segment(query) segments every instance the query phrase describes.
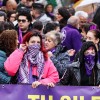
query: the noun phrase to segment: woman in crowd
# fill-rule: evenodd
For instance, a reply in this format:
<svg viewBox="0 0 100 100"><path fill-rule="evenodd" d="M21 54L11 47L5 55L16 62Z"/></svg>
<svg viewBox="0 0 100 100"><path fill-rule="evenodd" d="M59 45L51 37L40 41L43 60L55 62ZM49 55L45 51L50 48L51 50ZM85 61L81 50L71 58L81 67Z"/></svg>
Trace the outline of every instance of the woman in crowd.
<svg viewBox="0 0 100 100"><path fill-rule="evenodd" d="M16 81L12 79L14 79L14 78L8 75L4 68L4 63L6 60L8 56L9 58L9 55L17 48L19 41L18 43L18 39L17 32L14 30L7 30L3 31L0 35L0 84L4 84L13 83Z"/></svg>
<svg viewBox="0 0 100 100"><path fill-rule="evenodd" d="M45 12L48 17L50 17L54 22L55 17L53 12L54 8L52 4L47 4L45 8Z"/></svg>
<svg viewBox="0 0 100 100"><path fill-rule="evenodd" d="M100 46L99 48L100 44L100 31L96 29L92 30L91 30L87 32L87 34L86 38L87 36L86 41L92 41L95 45L97 49L98 53L98 60L100 63Z"/></svg>
<svg viewBox="0 0 100 100"><path fill-rule="evenodd" d="M41 33L35 32L37 31L33 31L28 33L27 33L23 39L23 43L25 43L21 45L19 49L15 50L8 58L5 63L5 69L10 76L15 76L17 72L18 74L18 83L27 83L32 84L33 89L34 88L41 84L46 85L54 86L55 83L59 81L59 78L58 73L55 66L53 64L51 60L49 59L48 58L46 54L43 49L42 38L40 34Z"/></svg>
<svg viewBox="0 0 100 100"><path fill-rule="evenodd" d="M45 36L45 41L44 39L45 43L44 41L46 50L47 51L50 58L53 62L57 69L59 73L59 77L61 78L67 66L67 64L71 63L70 62L70 58L67 52L67 49L61 45L62 35L61 37L62 34L55 31L52 31L48 32Z"/></svg>
<svg viewBox="0 0 100 100"><path fill-rule="evenodd" d="M58 21L60 25L60 29L61 29L67 25L67 21L70 17L71 16L69 12L66 7L61 7L60 9L59 7L56 17L57 22Z"/></svg>
<svg viewBox="0 0 100 100"><path fill-rule="evenodd" d="M97 49L98 53L98 60L100 63L100 52L99 48L100 38L100 31L94 28L94 29L91 28L95 27L97 27L93 25L93 26L90 27L90 30L86 29L88 30L84 39L83 38L84 41L82 42L91 41L95 44L95 45ZM79 54L80 50L75 56L74 62L75 61L77 61L79 57L80 52Z"/></svg>
<svg viewBox="0 0 100 100"><path fill-rule="evenodd" d="M86 42L84 42L80 51L80 53L79 60L76 62L74 62L67 67L67 68L61 80L60 79L60 84L65 85L85 86L95 86L100 85L100 64L97 63L98 56L96 47L94 43L90 41Z"/></svg>
<svg viewBox="0 0 100 100"><path fill-rule="evenodd" d="M82 33L81 31L82 37L82 41L85 42L86 41L86 37L88 36L86 36L88 31L90 30L94 30L98 29L97 25L95 23L91 22L86 22L88 23L84 23L81 27Z"/></svg>
<svg viewBox="0 0 100 100"><path fill-rule="evenodd" d="M9 21L13 23L16 19L16 11L10 11L7 13L8 21Z"/></svg>

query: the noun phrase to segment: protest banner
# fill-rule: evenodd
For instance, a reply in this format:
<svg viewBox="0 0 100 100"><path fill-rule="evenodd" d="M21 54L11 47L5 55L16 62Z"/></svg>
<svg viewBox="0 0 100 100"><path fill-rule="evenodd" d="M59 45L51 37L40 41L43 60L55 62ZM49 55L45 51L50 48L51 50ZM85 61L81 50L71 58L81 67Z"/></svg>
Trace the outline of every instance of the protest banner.
<svg viewBox="0 0 100 100"><path fill-rule="evenodd" d="M56 86L53 88L52 88L45 86L40 86L36 88L32 88L32 86L30 85L0 85L0 100L100 100L100 88L96 87L87 86L83 87L85 86Z"/></svg>

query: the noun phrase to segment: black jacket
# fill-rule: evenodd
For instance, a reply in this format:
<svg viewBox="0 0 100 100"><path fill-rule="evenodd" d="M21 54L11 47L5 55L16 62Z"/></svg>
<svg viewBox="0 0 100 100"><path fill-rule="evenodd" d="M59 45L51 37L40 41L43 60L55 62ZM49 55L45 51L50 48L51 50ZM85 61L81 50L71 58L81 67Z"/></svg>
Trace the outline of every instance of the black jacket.
<svg viewBox="0 0 100 100"><path fill-rule="evenodd" d="M70 62L70 58L67 52L67 49L61 45L59 45L55 48L55 52L53 52L54 57L53 55L51 58L51 59L57 69L57 70L59 74L60 79L61 78L67 66Z"/></svg>
<svg viewBox="0 0 100 100"><path fill-rule="evenodd" d="M69 85L78 86L82 86L81 80L82 80L81 74L80 71L80 66L81 68L79 61L75 62L69 65L69 68L68 66L61 80L60 81L60 85ZM93 77L95 77L94 84L92 85L96 86L100 84L100 64L97 64L97 72L94 73L97 74ZM90 85L88 83L85 84ZM85 73L84 72L84 74L85 74Z"/></svg>
<svg viewBox="0 0 100 100"><path fill-rule="evenodd" d="M22 37L23 36L28 33L28 32L32 30L33 25L31 24L30 24L27 31L24 33L22 33ZM15 27L16 32L17 31L19 37L19 30L18 23Z"/></svg>

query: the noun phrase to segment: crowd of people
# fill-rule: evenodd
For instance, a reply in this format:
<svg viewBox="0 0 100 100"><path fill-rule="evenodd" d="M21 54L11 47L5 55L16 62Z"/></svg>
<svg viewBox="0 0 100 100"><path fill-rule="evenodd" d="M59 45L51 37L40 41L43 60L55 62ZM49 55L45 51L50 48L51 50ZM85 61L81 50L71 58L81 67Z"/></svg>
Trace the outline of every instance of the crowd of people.
<svg viewBox="0 0 100 100"><path fill-rule="evenodd" d="M52 4L43 5L42 3L38 3L33 0L18 0L20 1L14 0L4 0L5 2L1 1L0 10L0 84L31 84L33 88L35 88L42 84L47 86L54 87L55 85L76 86L100 86L100 22L100 6L97 10L94 15L93 19L89 19L89 13L82 11L75 11L74 8L60 7L57 12L54 12L54 8Z"/></svg>

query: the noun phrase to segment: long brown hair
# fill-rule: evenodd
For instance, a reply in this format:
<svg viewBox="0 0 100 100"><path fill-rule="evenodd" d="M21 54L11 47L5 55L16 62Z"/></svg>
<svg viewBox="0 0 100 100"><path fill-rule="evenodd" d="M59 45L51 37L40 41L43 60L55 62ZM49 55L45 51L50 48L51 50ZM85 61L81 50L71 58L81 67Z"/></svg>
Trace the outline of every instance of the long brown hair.
<svg viewBox="0 0 100 100"><path fill-rule="evenodd" d="M3 31L0 35L0 50L4 51L8 57L16 48L17 46L16 40L17 42L17 31L13 30L7 30Z"/></svg>

